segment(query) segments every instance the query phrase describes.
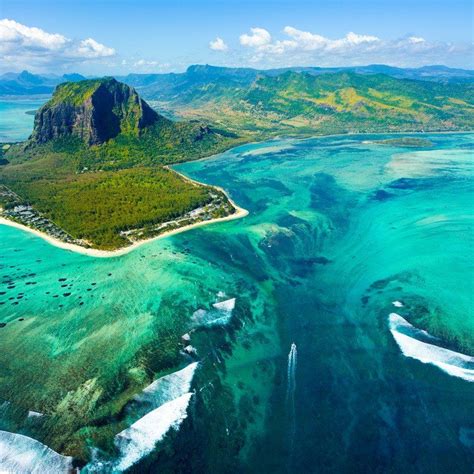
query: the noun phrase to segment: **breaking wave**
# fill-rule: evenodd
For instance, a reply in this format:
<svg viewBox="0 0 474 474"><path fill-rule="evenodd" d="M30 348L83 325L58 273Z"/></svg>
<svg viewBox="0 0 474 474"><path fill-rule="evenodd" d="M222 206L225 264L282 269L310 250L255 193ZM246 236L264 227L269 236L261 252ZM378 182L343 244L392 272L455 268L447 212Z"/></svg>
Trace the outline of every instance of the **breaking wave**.
<svg viewBox="0 0 474 474"><path fill-rule="evenodd" d="M217 302L212 305L213 309L209 311L203 309L199 309L193 313L192 320L198 325L210 326L221 325L225 325L229 323L232 316L233 311L235 307L236 298L232 298L224 301Z"/></svg>
<svg viewBox="0 0 474 474"><path fill-rule="evenodd" d="M191 385L195 371L198 365L198 361L187 366L181 370L162 377L156 380L145 388L142 392L134 397L132 404L137 409L137 405L147 410L147 412L183 395L190 391Z"/></svg>
<svg viewBox="0 0 474 474"><path fill-rule="evenodd" d="M193 393L185 393L185 394L162 405L138 420L128 428L116 435L115 439L115 443L121 454L119 461L116 468L119 472L129 468L143 457L149 454L154 450L155 446L166 434L171 429L177 429L181 423L187 416L187 408Z"/></svg>
<svg viewBox="0 0 474 474"><path fill-rule="evenodd" d="M69 473L73 472L72 457L61 455L40 442L29 437L19 434L4 431L0 431L0 472L14 473L42 474L47 473L52 474Z"/></svg>
<svg viewBox="0 0 474 474"><path fill-rule="evenodd" d="M162 377L156 380L130 401L126 408L128 418L138 420L115 436L114 443L119 453L119 457L114 462L97 458L86 467L85 472L121 472L129 468L154 450L158 442L162 440L171 429L178 429L183 420L187 417L187 408L193 394L190 390L194 374L199 362L195 362L178 371Z"/></svg>
<svg viewBox="0 0 474 474"><path fill-rule="evenodd" d="M447 349L438 345L440 341L425 331L418 329L413 326L401 316L392 312L389 316L389 327L392 334L400 349L405 356L418 360L423 363L434 365L442 370L449 375L463 379L469 382L474 382L474 357L470 356Z"/></svg>

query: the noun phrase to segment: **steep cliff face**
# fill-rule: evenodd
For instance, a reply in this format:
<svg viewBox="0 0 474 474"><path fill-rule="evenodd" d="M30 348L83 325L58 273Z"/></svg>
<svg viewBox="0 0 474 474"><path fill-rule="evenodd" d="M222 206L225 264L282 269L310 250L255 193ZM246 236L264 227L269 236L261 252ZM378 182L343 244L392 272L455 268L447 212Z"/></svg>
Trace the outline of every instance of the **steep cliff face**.
<svg viewBox="0 0 474 474"><path fill-rule="evenodd" d="M39 143L44 143L54 139L69 136L76 136L82 138L87 145L97 145L105 142L115 137L120 133L127 133L139 135L143 129L163 118L150 108L147 103L140 98L134 89L111 78L96 80L87 80L73 83L69 82L58 86L51 100L46 103L36 114L35 119L34 130L29 140Z"/></svg>

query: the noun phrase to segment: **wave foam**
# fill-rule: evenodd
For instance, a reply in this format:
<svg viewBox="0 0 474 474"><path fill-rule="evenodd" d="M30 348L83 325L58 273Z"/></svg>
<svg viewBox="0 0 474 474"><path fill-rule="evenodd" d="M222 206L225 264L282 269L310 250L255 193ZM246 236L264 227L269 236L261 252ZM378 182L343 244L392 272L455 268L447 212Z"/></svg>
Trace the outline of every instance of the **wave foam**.
<svg viewBox="0 0 474 474"><path fill-rule="evenodd" d="M155 408L163 404L179 397L190 391L192 381L198 362L190 364L183 369L160 378L156 380L145 388L142 392L134 397L135 402L151 405Z"/></svg>
<svg viewBox="0 0 474 474"><path fill-rule="evenodd" d="M232 298L227 300L213 303L213 309L209 311L203 309L199 309L192 314L192 319L196 324L201 325L207 326L224 325L228 324L232 316L233 311L235 307L236 298Z"/></svg>
<svg viewBox="0 0 474 474"><path fill-rule="evenodd" d="M416 338L418 336L428 338L433 341L440 341L428 333L413 326L401 316L392 312L389 316L389 324L390 330L402 353L407 357L413 358L427 364L435 365L449 375L461 378L469 382L474 382L474 357L453 351L437 345L422 341Z"/></svg>
<svg viewBox="0 0 474 474"><path fill-rule="evenodd" d="M153 451L157 442L163 439L163 438L170 429L177 429L181 423L187 416L187 408L193 393L185 393L185 394L160 406L143 417L133 424L128 428L116 435L115 443L121 454L120 460L116 468L120 471L126 470L142 458Z"/></svg>
<svg viewBox="0 0 474 474"><path fill-rule="evenodd" d="M73 472L72 458L68 456L63 456L38 441L23 435L4 431L0 431L0 472L15 473L41 474L46 473L52 474L69 473Z"/></svg>
<svg viewBox="0 0 474 474"><path fill-rule="evenodd" d="M227 300L215 303L213 305L214 308L221 311L232 312L235 307L236 298L232 298Z"/></svg>
<svg viewBox="0 0 474 474"><path fill-rule="evenodd" d="M191 384L199 362L195 362L178 371L159 378L149 385L127 405L128 416L136 421L127 428L115 436L114 442L120 453L117 461L111 461L96 459L87 466L87 472L104 472L104 468L111 472L121 472L127 469L154 450L158 442L162 440L169 430L178 428L187 415L187 408L192 395Z"/></svg>

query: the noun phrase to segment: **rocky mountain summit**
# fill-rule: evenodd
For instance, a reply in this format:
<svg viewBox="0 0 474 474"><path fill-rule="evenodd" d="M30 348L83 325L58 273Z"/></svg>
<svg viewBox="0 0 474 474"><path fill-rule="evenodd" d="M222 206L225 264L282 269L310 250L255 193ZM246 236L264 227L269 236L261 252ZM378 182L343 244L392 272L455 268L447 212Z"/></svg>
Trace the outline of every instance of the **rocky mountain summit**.
<svg viewBox="0 0 474 474"><path fill-rule="evenodd" d="M59 85L56 89L52 98L36 113L34 129L29 141L44 143L56 138L71 136L79 137L88 145L99 145L123 133L139 136L142 130L163 118L149 107L147 103L141 99L133 88L117 81L111 77L97 80L86 80L78 82L67 82Z"/></svg>

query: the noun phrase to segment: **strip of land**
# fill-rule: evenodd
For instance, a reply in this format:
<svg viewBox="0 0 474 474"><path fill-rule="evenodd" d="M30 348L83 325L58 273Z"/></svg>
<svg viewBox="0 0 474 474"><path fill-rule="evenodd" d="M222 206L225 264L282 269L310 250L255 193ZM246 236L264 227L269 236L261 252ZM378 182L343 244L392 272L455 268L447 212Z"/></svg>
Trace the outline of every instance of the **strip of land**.
<svg viewBox="0 0 474 474"><path fill-rule="evenodd" d="M0 217L0 225L5 225L25 231L43 239L52 245L62 249L93 257L104 258L118 257L129 253L141 246L152 241L178 234L192 229L220 222L230 221L244 217L248 215L248 211L237 205L227 194L222 188L216 186L212 186L225 194L228 200L234 208L235 212L226 216L213 219L205 220L166 231L156 236L149 238L137 241L128 246L109 251L83 247L81 245L65 242L38 230L4 217ZM177 173L196 184L199 183L186 177L180 173Z"/></svg>

